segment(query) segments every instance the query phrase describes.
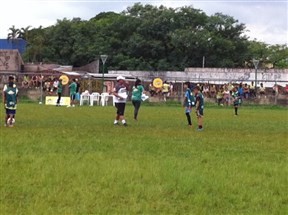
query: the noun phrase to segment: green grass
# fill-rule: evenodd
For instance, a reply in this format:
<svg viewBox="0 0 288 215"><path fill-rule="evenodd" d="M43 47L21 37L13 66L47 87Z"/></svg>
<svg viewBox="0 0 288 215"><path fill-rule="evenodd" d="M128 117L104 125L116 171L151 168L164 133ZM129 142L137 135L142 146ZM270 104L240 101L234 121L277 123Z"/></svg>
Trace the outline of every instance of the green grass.
<svg viewBox="0 0 288 215"><path fill-rule="evenodd" d="M145 105L141 107L138 122L132 121L133 109L130 105L125 109L129 127L113 126L115 107L90 107L86 106L73 108L59 107L30 104L19 104L15 128L3 127L4 110L1 112L0 141L1 158L0 173L0 214L288 214L288 134L288 117L286 108L264 107L242 107L239 111L239 117L233 117L233 108L221 108L210 106L205 109L204 132L196 132L195 115L192 115L194 127L188 129L183 108L175 105L165 106Z"/></svg>

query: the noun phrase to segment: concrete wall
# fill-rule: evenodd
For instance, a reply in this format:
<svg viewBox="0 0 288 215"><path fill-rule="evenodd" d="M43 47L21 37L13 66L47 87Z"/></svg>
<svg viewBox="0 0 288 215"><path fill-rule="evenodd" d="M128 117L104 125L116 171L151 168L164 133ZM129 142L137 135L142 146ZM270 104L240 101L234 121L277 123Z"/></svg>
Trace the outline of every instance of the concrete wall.
<svg viewBox="0 0 288 215"><path fill-rule="evenodd" d="M208 82L217 84L221 84L229 82L234 82L239 83L241 82L250 84L253 81L255 81L255 69L237 69L215 68L188 68L183 71L168 71L164 72L144 71L116 71L118 70L109 71L109 74L120 74L124 76L127 75L131 75L147 81L151 81L155 78L160 77L163 81L165 80L175 82L189 81L194 82ZM272 87L276 83L280 85L285 86L288 82L288 69L267 69L263 70L258 68L257 75L257 84L263 82L266 87Z"/></svg>
<svg viewBox="0 0 288 215"><path fill-rule="evenodd" d="M21 56L18 51L19 50L8 50L0 49L0 73L3 72L19 72L21 69L21 65L23 65L24 64L22 60Z"/></svg>

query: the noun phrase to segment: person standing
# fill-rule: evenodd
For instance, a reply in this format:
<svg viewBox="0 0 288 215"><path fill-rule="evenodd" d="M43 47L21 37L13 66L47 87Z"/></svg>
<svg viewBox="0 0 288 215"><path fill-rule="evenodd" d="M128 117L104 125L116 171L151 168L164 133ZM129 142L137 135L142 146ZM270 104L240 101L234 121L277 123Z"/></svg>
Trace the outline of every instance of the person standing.
<svg viewBox="0 0 288 215"><path fill-rule="evenodd" d="M196 113L198 124L198 129L196 130L201 131L203 130L203 124L204 108L204 97L200 91L200 87L198 86L196 86L193 91L194 91L194 94L196 102L195 109L196 109Z"/></svg>
<svg viewBox="0 0 288 215"><path fill-rule="evenodd" d="M236 117L238 114L239 98L240 100L239 96L239 92L237 87L235 87L234 89L233 87L232 93L233 103L235 114Z"/></svg>
<svg viewBox="0 0 288 215"><path fill-rule="evenodd" d="M60 106L60 102L63 89L62 79L59 79L58 85L57 88L57 93L58 97L57 101L56 106Z"/></svg>
<svg viewBox="0 0 288 215"><path fill-rule="evenodd" d="M77 83L76 85L75 79L73 79L71 84L69 85L70 97L70 105L67 107L75 107L75 103L76 93Z"/></svg>
<svg viewBox="0 0 288 215"><path fill-rule="evenodd" d="M114 125L118 125L118 121L121 121L124 126L128 126L127 125L124 115L126 103L128 95L127 93L128 91L128 86L125 81L125 77L121 76L118 76L117 79L117 84L116 84L114 89L113 90L114 99L115 107L117 108L116 117L114 121Z"/></svg>
<svg viewBox="0 0 288 215"><path fill-rule="evenodd" d="M15 122L15 118L17 106L17 102L18 90L15 84L14 83L14 78L13 76L9 76L8 81L9 79L9 83L3 87L3 101L4 107L6 111L5 122L5 126L13 127L13 123Z"/></svg>
<svg viewBox="0 0 288 215"><path fill-rule="evenodd" d="M187 118L188 124L188 126L192 127L192 122L190 114L192 110L192 98L190 86L190 82L185 82L183 86L184 86L185 94L184 102L183 105L185 109L185 114Z"/></svg>
<svg viewBox="0 0 288 215"><path fill-rule="evenodd" d="M134 86L133 85L132 92L132 103L134 107L134 120L137 120L138 114L141 104L142 100L141 98L143 91L144 93L144 88L141 84L141 80L139 79L137 79Z"/></svg>
<svg viewBox="0 0 288 215"><path fill-rule="evenodd" d="M80 101L80 84L78 79L75 79L76 85L77 86L76 89L76 100L79 101Z"/></svg>
<svg viewBox="0 0 288 215"><path fill-rule="evenodd" d="M166 102L169 91L170 85L166 82L168 81L165 81L162 88L162 93L164 101Z"/></svg>

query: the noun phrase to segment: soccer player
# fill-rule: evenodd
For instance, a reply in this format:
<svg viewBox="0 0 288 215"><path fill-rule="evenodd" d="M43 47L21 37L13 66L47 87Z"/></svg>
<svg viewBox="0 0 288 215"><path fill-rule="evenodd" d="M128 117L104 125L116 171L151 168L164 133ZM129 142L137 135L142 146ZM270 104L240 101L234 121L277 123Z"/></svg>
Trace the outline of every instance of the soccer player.
<svg viewBox="0 0 288 215"><path fill-rule="evenodd" d="M6 109L5 126L13 127L13 120L15 120L16 111L17 107L17 102L18 90L15 84L14 83L14 78L13 76L9 76L9 81L8 85L5 85L3 89L3 100L4 108Z"/></svg>
<svg viewBox="0 0 288 215"><path fill-rule="evenodd" d="M198 129L196 130L201 131L203 130L203 124L204 108L204 97L200 91L200 87L199 86L195 86L197 87L193 87L195 88L193 89L196 102L195 109L196 109L196 113L198 122Z"/></svg>
<svg viewBox="0 0 288 215"><path fill-rule="evenodd" d="M189 82L185 82L184 84L185 96L183 105L185 108L185 114L187 118L188 124L190 126L192 126L192 122L190 114L192 110L192 97L191 93L190 84Z"/></svg>
<svg viewBox="0 0 288 215"><path fill-rule="evenodd" d="M236 117L238 114L238 112L239 98L240 100L239 96L239 92L237 87L233 88L232 93L233 103L235 114Z"/></svg>
<svg viewBox="0 0 288 215"><path fill-rule="evenodd" d="M126 103L127 98L128 94L127 95L128 87L125 81L125 77L121 76L118 76L117 79L117 83L113 91L115 106L117 109L116 117L114 121L114 125L118 125L118 121L120 120L124 126L127 126L126 119L125 121L124 115Z"/></svg>
<svg viewBox="0 0 288 215"><path fill-rule="evenodd" d="M144 90L144 88L141 84L141 80L139 79L137 79L134 86L133 85L132 92L132 103L134 107L134 118L136 121L138 116L138 112L139 110L141 105L142 99L141 97Z"/></svg>
<svg viewBox="0 0 288 215"><path fill-rule="evenodd" d="M75 103L76 93L77 85L75 79L73 79L71 84L69 85L70 97L70 106L67 107L75 107Z"/></svg>
<svg viewBox="0 0 288 215"><path fill-rule="evenodd" d="M62 79L59 79L58 85L57 88L57 93L58 97L57 101L56 106L60 106L60 102L63 88L62 81Z"/></svg>

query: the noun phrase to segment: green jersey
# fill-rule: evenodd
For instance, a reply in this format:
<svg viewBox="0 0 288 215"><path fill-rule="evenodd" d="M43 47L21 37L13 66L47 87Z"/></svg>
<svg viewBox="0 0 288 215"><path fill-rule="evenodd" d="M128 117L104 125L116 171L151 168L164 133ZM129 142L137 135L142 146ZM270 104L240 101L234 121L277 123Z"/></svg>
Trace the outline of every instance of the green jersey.
<svg viewBox="0 0 288 215"><path fill-rule="evenodd" d="M136 86L138 87L133 86L132 93L132 100L137 101L141 101L141 97L144 90L143 86L141 85Z"/></svg>
<svg viewBox="0 0 288 215"><path fill-rule="evenodd" d="M10 87L6 85L4 88L5 100L5 108L8 109L12 110L16 110L17 106L17 98L18 90L14 84L13 87Z"/></svg>
<svg viewBox="0 0 288 215"><path fill-rule="evenodd" d="M59 81L57 88L57 93L62 93L63 87L62 82Z"/></svg>
<svg viewBox="0 0 288 215"><path fill-rule="evenodd" d="M76 94L77 84L74 82L72 82L69 86L70 91L70 95L72 95Z"/></svg>

